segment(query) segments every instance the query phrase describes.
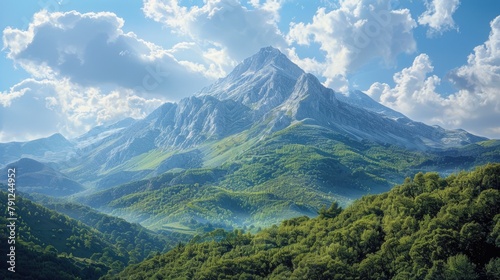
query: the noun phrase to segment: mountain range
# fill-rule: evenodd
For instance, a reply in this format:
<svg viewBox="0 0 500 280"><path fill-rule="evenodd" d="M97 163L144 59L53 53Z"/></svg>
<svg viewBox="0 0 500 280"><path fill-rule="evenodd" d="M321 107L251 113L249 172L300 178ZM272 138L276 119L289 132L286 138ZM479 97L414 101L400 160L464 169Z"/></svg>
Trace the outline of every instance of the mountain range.
<svg viewBox="0 0 500 280"><path fill-rule="evenodd" d="M48 137L26 142L20 142L0 143L0 167L6 164L24 157L28 157L37 160L46 162L66 160L71 154L74 148L73 144L60 134L58 133Z"/></svg>
<svg viewBox="0 0 500 280"><path fill-rule="evenodd" d="M328 205L335 201L345 205L365 194L385 191L415 172L433 170L447 174L490 162L500 162L500 141L487 139L461 130L450 130L417 122L376 102L359 90L343 94L324 87L316 77L305 72L274 47L266 47L237 66L230 74L195 94L176 103L165 103L143 119L126 119L108 126L99 126L76 138L68 140L59 134L43 139L22 143L0 143L1 158L0 166L16 161L12 165L36 164L20 158L30 158L50 167L40 181L50 190L42 193L54 196L73 195L71 199L155 230L179 232L215 225L226 228L248 226L268 226L286 219L302 215L314 216L322 205ZM50 177L62 177L69 179L84 187L64 194L50 183ZM37 190L21 186L20 190L33 193ZM36 171L25 169L29 176Z"/></svg>

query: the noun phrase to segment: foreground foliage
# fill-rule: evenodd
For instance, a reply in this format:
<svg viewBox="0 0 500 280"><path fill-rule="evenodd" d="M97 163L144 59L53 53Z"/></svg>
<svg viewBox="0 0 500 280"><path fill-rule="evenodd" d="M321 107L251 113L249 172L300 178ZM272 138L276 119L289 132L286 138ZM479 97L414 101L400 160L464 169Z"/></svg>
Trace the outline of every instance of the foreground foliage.
<svg viewBox="0 0 500 280"><path fill-rule="evenodd" d="M107 275L104 279L412 279L500 279L500 164L490 164L469 172L463 172L441 179L437 173L420 173L386 193L364 197L342 211L335 203L329 209L323 208L317 218L300 217L285 221L279 227L275 226L253 235L237 230L230 232L219 230L198 237L186 245L180 245L166 254L156 256L139 264L129 266L118 275Z"/></svg>

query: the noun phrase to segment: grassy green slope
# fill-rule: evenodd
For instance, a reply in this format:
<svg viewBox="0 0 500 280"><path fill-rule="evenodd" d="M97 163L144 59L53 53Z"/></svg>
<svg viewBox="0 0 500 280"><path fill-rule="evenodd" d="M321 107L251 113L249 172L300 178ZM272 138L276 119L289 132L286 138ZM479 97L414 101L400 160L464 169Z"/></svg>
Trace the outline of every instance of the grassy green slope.
<svg viewBox="0 0 500 280"><path fill-rule="evenodd" d="M317 126L298 124L254 142L245 140L245 135L215 143L212 148L204 151L205 156L223 157L232 160L220 166L189 170L173 173L166 173L161 176L116 187L82 199L84 203L156 230L171 230L184 232L186 227L192 230L203 227L199 224L212 223L222 227L269 226L285 219L302 215L315 216L318 209L335 201L344 206L365 194L387 191L397 182L418 171L445 166L445 171L469 169L478 164L483 164L490 160L500 161L500 146L495 141L466 147L461 150L437 153L410 151L399 147L354 140ZM465 151L472 156L464 157ZM236 149L232 154L230 146Z"/></svg>
<svg viewBox="0 0 500 280"><path fill-rule="evenodd" d="M444 179L439 177L436 173L418 174L386 193L364 197L343 210L334 205L328 209L323 209L317 218L300 217L285 221L279 227L275 226L253 235L236 230L232 232L217 231L198 237L192 242L184 246L179 246L167 253L128 267L118 275L106 277L102 279L500 279L500 163L480 167L472 172L462 172ZM206 242L197 243L198 239Z"/></svg>

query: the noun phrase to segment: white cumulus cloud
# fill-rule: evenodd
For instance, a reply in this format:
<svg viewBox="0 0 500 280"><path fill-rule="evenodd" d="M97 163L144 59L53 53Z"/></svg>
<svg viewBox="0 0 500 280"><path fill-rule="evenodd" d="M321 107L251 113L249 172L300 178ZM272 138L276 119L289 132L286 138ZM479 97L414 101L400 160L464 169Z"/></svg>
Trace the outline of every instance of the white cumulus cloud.
<svg viewBox="0 0 500 280"><path fill-rule="evenodd" d="M416 22L412 19L409 9L392 9L389 0L376 1L370 0L355 1L351 0L342 0L338 8L328 11L324 8L319 8L310 23L299 22L291 24L287 38L289 43L309 46L313 43L318 43L321 50L325 52L325 61L316 63L310 59L305 61L297 60L298 65L314 69L321 69L318 74L326 78L326 85L335 89L346 90L347 84L346 75L358 69L363 65L374 59L381 58L388 65L393 64L397 55L403 53L413 53L416 49L416 43L413 36L413 30L416 26Z"/></svg>
<svg viewBox="0 0 500 280"><path fill-rule="evenodd" d="M57 12L52 13L42 10L34 15L33 21L29 25L28 30L21 30L8 27L3 32L4 49L8 51L8 57L35 77L41 79L68 79L72 82L84 86L111 86L132 89L141 94L173 100L192 94L211 81L213 77L206 77L203 68L195 68L180 62L166 50L149 42L140 39L133 32L126 33L122 30L124 20L109 12L89 13L82 14L74 11L61 13Z"/></svg>
<svg viewBox="0 0 500 280"><path fill-rule="evenodd" d="M448 78L457 86L457 91L447 96L443 96L436 92L436 87L442 81L437 76L431 75L433 68L430 58L425 54L418 55L411 66L402 70L394 75L395 86L391 88L388 84L380 83L374 83L367 92L371 97L385 105L401 112L413 119L431 124L437 124L449 128L462 128L479 135L500 139L500 95L498 90L500 86L500 15L491 22L491 30L488 40L483 44L474 48L474 52L469 55L467 64L449 73Z"/></svg>
<svg viewBox="0 0 500 280"><path fill-rule="evenodd" d="M238 62L255 53L262 47L272 45L276 47L285 47L286 43L276 24L279 18L278 11L281 6L281 1L269 0L262 3L258 1L251 1L252 8L245 7L239 1L231 0L207 0L201 5L184 6L178 0L145 0L143 7L143 11L146 16L165 25L178 35L185 36L203 48L212 50L205 54L209 56L216 51L222 52L219 57L219 61L213 58L211 67L217 69L221 67L229 70Z"/></svg>
<svg viewBox="0 0 500 280"><path fill-rule="evenodd" d="M93 87L84 87L71 83L68 79L60 80L43 80L27 79L10 88L9 92L0 92L0 115L3 119L0 123L1 136L0 142L17 141L24 141L47 136L59 132L69 137L80 135L93 127L102 124L109 124L127 117L142 118L164 102L159 99L147 99L137 96L130 90L114 90L108 93Z"/></svg>
<svg viewBox="0 0 500 280"><path fill-rule="evenodd" d="M373 84L367 92L367 94L376 99L385 105L401 112L413 119L421 120L425 117L427 122L435 123L440 120L432 119L437 115L441 115L440 111L445 101L440 95L435 92L435 88L442 81L435 75L428 76L434 70L430 58L425 54L420 54L414 60L412 66L404 69L394 75L395 88L391 88L388 84L378 83Z"/></svg>
<svg viewBox="0 0 500 280"><path fill-rule="evenodd" d="M191 95L215 79L204 65L177 58L174 55L189 47L177 46L168 50L139 38L133 33L125 33L122 29L124 25L124 20L109 12L90 13L80 13L75 11L50 13L43 10L35 14L26 31L9 27L3 30L3 48L14 64L26 70L32 77L12 86L9 90L0 93L0 142L11 141L22 141L50 135L59 132L69 137L76 136L97 125L111 123L127 117L141 118L165 101L178 99Z"/></svg>
<svg viewBox="0 0 500 280"><path fill-rule="evenodd" d="M471 91L479 93L499 91L500 85L500 16L498 16L490 23L491 29L488 40L485 43L474 48L474 52L469 55L468 58L467 64L451 72L449 76L454 83L459 87Z"/></svg>
<svg viewBox="0 0 500 280"><path fill-rule="evenodd" d="M426 7L427 9L418 19L419 24L429 26L428 35L430 36L434 34L440 34L451 29L458 29L452 17L455 12L460 4L460 0L433 0L430 2L426 2Z"/></svg>

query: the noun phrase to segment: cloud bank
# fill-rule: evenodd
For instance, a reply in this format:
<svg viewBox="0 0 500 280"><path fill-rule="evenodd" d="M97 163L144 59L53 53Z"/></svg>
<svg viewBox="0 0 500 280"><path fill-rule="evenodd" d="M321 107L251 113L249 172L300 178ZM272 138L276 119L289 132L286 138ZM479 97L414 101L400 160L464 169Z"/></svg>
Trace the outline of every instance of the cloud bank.
<svg viewBox="0 0 500 280"><path fill-rule="evenodd" d="M274 0L261 3L257 0L251 1L252 8L243 7L239 1L231 0L205 0L202 5L194 5L189 7L181 5L179 0L145 0L143 8L145 16L165 25L175 34L184 38L194 47L199 46L206 50L201 55L208 64L207 70L222 69L220 76L229 71L239 62L255 53L262 47L271 45L283 49L287 44L275 22L279 19L278 11L282 2Z"/></svg>
<svg viewBox="0 0 500 280"><path fill-rule="evenodd" d="M413 29L417 26L408 9L393 9L389 1L371 1L367 0L359 1L345 0L340 2L339 8L328 11L324 8L319 8L310 23L291 23L287 38L289 42L307 46L313 43L317 43L325 54L325 61L321 63L309 59L298 64L308 70L327 78L325 85L343 91L347 89L346 75L358 69L363 65L374 59L381 58L387 64L393 64L397 55L403 53L413 53L416 49L416 43L413 36Z"/></svg>
<svg viewBox="0 0 500 280"><path fill-rule="evenodd" d="M122 29L124 21L112 13L87 13L83 14L73 11L63 13L42 11L35 14L27 30L7 28L3 31L3 44L8 56L14 64L26 70L32 77L16 84L6 91L0 93L0 115L3 120L0 124L0 142L17 140L22 141L47 136L58 131L69 137L76 136L97 125L114 122L129 116L137 118L143 117L166 100L175 100L193 93L211 80L204 75L203 70L175 59L171 53L149 42L142 40L132 33L124 33Z"/></svg>
<svg viewBox="0 0 500 280"><path fill-rule="evenodd" d="M387 83L374 83L367 92L374 99L391 108L399 111L414 119L427 123L441 125L446 127L463 128L474 133L493 138L500 134L500 125L497 120L500 113L500 95L497 91L500 87L500 40L500 15L490 23L491 31L488 39L485 43L474 48L474 52L469 55L467 64L460 67L450 72L447 78L455 84L457 91L447 96L442 96L436 92L436 88L442 80L436 76L432 75L433 67L430 58L425 54L418 55L411 66L402 70L394 75L395 86L391 88Z"/></svg>
<svg viewBox="0 0 500 280"><path fill-rule="evenodd" d="M60 12L50 13L42 11L35 15L27 30L8 28L4 30L3 35L4 48L8 50L8 57L36 78L59 79L68 79L73 83L83 86L108 86L134 89L138 94L174 100L193 93L209 82L201 70L178 61L167 51L158 46L138 38L133 32L125 33L122 29L124 21L113 13L103 12L82 14L74 11L62 13Z"/></svg>
<svg viewBox="0 0 500 280"><path fill-rule="evenodd" d="M108 92L104 92L100 89L95 87L84 87L71 83L68 79L58 80L43 79L43 80L27 79L12 87L9 91L0 93L0 116L4 121L0 122L0 142L15 141L22 141L44 137L59 132L70 137L75 137L89 130L95 126L115 122L127 117L142 118L164 102L159 99L147 99L138 96L131 90L115 90Z"/></svg>

